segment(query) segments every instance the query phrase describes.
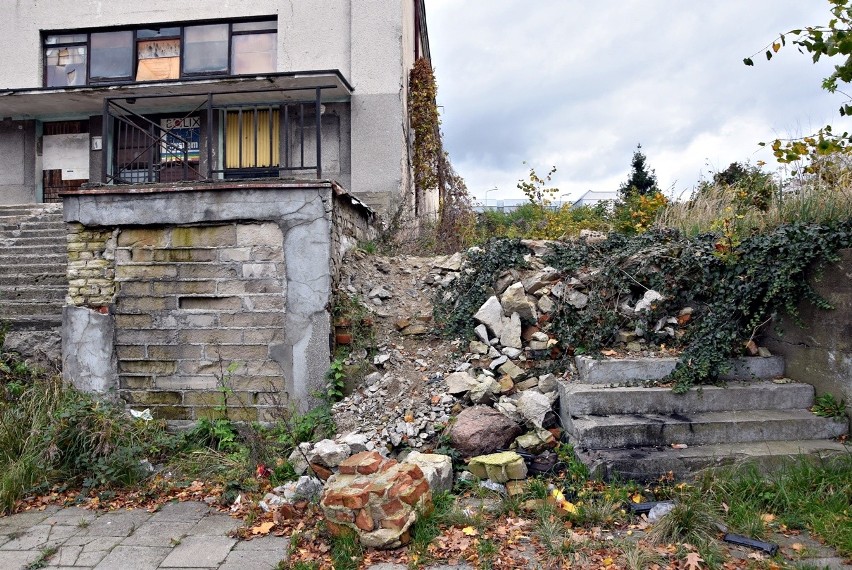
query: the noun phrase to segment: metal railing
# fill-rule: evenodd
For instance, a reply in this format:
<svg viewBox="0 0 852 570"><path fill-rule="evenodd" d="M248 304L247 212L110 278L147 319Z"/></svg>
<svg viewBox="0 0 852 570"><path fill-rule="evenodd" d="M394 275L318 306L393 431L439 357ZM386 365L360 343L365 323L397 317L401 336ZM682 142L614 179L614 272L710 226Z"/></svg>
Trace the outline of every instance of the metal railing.
<svg viewBox="0 0 852 570"><path fill-rule="evenodd" d="M322 179L322 91L334 86L320 86L307 89L280 89L210 93L202 95L155 95L104 99L103 109L103 170L105 183L131 184L260 177L287 177L299 172L314 173L317 179ZM282 92L313 91L311 100L283 100ZM257 103L259 93L269 93L267 102ZM252 102L239 103L240 95ZM168 99L175 99L175 106L168 105ZM138 111L146 107L150 112Z"/></svg>

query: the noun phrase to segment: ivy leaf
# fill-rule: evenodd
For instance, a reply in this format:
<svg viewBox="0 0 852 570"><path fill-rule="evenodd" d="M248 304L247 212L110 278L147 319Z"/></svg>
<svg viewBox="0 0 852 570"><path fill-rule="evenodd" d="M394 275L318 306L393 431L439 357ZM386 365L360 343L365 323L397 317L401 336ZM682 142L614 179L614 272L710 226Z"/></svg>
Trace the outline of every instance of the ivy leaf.
<svg viewBox="0 0 852 570"><path fill-rule="evenodd" d="M780 50L781 46L781 44L776 42L772 44L772 49L774 53L776 53Z"/></svg>
<svg viewBox="0 0 852 570"><path fill-rule="evenodd" d="M753 66L754 64L752 59L750 58L745 58L744 57L743 62L746 66Z"/></svg>
<svg viewBox="0 0 852 570"><path fill-rule="evenodd" d="M765 53L767 60L771 60L773 55L773 53L769 50L768 49Z"/></svg>

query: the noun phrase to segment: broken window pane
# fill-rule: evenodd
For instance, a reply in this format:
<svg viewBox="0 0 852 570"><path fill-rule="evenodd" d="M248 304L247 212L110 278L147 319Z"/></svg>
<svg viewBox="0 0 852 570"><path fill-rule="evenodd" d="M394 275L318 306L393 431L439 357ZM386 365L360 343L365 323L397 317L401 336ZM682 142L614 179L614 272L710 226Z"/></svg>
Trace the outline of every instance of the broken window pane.
<svg viewBox="0 0 852 570"><path fill-rule="evenodd" d="M91 52L91 67L90 74L93 79L110 79L131 78L133 71L133 31L125 31L92 33L90 38Z"/></svg>
<svg viewBox="0 0 852 570"><path fill-rule="evenodd" d="M236 35L232 38L232 74L251 74L270 73L276 71L276 52L277 48L276 43L277 33L272 33Z"/></svg>
<svg viewBox="0 0 852 570"><path fill-rule="evenodd" d="M79 43L86 43L87 39L87 34L67 34L63 35L50 35L45 38L45 44L48 45L62 44Z"/></svg>
<svg viewBox="0 0 852 570"><path fill-rule="evenodd" d="M212 25L189 26L184 29L184 65L183 72L189 74L220 73L228 73L229 24L214 24Z"/></svg>
<svg viewBox="0 0 852 570"><path fill-rule="evenodd" d="M87 68L86 64L86 46L76 46L49 48L45 49L46 87L58 87L80 85L86 85Z"/></svg>
<svg viewBox="0 0 852 570"><path fill-rule="evenodd" d="M167 39L165 40L142 41L138 42L137 55L138 61L136 81L144 81L174 79L178 79L180 75L180 39Z"/></svg>

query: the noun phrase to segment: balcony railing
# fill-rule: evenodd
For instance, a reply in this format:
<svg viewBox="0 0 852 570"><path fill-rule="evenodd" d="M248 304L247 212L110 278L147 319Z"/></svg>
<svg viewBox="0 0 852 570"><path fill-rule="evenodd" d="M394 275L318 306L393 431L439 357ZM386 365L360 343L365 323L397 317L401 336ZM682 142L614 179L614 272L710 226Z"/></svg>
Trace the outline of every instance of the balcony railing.
<svg viewBox="0 0 852 570"><path fill-rule="evenodd" d="M103 110L103 169L105 182L119 184L156 183L230 178L293 177L299 174L322 178L322 91L335 86L310 87L314 98L307 100L281 100L305 88L209 93L205 95L155 95L104 99Z"/></svg>

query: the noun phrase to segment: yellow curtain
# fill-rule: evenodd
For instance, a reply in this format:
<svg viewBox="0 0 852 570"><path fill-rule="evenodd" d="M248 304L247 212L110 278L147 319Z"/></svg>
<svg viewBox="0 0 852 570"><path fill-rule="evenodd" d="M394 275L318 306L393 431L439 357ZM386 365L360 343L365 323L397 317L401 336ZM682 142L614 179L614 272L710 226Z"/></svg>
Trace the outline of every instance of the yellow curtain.
<svg viewBox="0 0 852 570"><path fill-rule="evenodd" d="M279 167L280 145L279 114L277 109L259 109L249 108L226 112L225 131L225 168Z"/></svg>

